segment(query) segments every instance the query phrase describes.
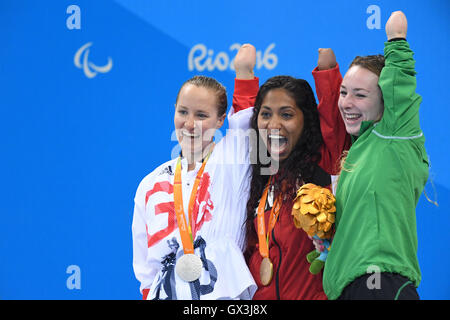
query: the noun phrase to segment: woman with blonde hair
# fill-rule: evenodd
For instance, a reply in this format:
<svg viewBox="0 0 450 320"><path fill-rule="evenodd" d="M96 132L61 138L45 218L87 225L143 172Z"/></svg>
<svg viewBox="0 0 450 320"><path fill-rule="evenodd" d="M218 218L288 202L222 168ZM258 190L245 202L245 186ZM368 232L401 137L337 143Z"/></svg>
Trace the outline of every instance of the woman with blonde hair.
<svg viewBox="0 0 450 320"><path fill-rule="evenodd" d="M243 255L245 231L242 227L245 220L245 202L248 197L249 163L249 143L243 132L249 128L252 109L248 107L247 97L241 97L239 91L235 92L236 96L233 107L228 116L230 130L216 145L213 138L215 133L224 123L227 107L226 89L215 79L204 76L194 76L181 86L175 102L174 125L181 152L179 156L161 165L143 179L137 189L132 227L133 239L133 265L136 277L141 283L140 289L145 299L251 299L256 289L255 283L246 265ZM253 64L255 51L253 47L244 45L235 57L236 83L243 81L245 89L247 77L253 79Z"/></svg>

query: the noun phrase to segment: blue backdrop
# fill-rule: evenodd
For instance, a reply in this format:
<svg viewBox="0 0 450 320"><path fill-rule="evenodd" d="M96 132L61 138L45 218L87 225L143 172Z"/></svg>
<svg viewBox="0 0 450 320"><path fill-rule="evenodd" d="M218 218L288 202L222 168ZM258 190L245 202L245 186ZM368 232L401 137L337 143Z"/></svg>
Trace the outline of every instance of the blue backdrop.
<svg viewBox="0 0 450 320"><path fill-rule="evenodd" d="M231 102L234 74L230 66L240 43L253 43L259 52L256 72L262 84L270 75L287 74L306 79L313 85L311 71L316 65L318 47L332 47L344 74L354 55L382 53L385 36L384 25L393 10L404 10L409 22L408 38L415 53L418 83L417 91L422 95L421 122L432 167L425 193L440 206L433 205L422 196L417 207L418 251L423 279L418 291L423 299L450 299L450 265L448 237L450 202L450 173L446 166L450 153L448 124L450 94L446 77L450 72L448 60L450 20L450 2L446 0L418 1L357 0L341 1L220 1L86 0L32 1L0 0L0 66L1 146L0 299L139 299L138 284L133 275L131 226L134 193L140 180L158 165L168 160L176 143L172 137L175 96L182 82L196 74L214 76L228 88Z"/></svg>

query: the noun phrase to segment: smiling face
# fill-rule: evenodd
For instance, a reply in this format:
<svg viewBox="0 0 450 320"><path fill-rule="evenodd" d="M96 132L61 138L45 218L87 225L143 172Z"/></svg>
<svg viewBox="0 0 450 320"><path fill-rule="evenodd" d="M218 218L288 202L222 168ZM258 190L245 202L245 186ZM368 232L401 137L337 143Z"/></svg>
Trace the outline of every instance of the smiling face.
<svg viewBox="0 0 450 320"><path fill-rule="evenodd" d="M382 117L384 109L381 90L378 85L378 76L367 69L360 66L352 66L346 74L342 82L338 104L340 112L348 133L355 136L359 135L362 120L363 121L373 121L378 122Z"/></svg>
<svg viewBox="0 0 450 320"><path fill-rule="evenodd" d="M183 155L187 157L189 162L197 161L201 161L203 157L203 152L212 141L215 131L222 126L225 118L225 114L218 116L218 104L216 95L213 90L204 87L200 87L192 84L186 84L180 91L176 105L174 120L177 139L182 149Z"/></svg>
<svg viewBox="0 0 450 320"><path fill-rule="evenodd" d="M297 106L295 101L285 89L278 88L268 91L263 100L258 114L257 123L259 133L272 158L278 161L282 161L288 157L296 145L302 133L304 125L304 118L303 113Z"/></svg>

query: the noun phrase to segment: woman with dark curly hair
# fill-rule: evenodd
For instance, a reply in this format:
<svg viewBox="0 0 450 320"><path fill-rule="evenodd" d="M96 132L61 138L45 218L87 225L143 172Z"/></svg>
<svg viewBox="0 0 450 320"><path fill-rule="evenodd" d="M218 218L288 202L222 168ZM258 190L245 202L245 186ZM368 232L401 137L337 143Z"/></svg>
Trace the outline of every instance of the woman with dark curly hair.
<svg viewBox="0 0 450 320"><path fill-rule="evenodd" d="M252 165L252 173L250 195L247 205L247 241L246 258L251 272L259 288L252 299L326 299L322 286L322 274L312 275L305 255L314 250L313 242L304 231L296 228L291 214L293 202L298 188L305 183L311 183L330 188L332 175L337 173L339 156L349 144L349 139L337 108L338 92L342 78L333 53L330 49L320 49L318 67L313 71L319 102L317 107L313 91L307 81L287 76L272 77L263 84L257 93L251 127L257 131L258 140L254 145L252 159L257 159Z"/></svg>

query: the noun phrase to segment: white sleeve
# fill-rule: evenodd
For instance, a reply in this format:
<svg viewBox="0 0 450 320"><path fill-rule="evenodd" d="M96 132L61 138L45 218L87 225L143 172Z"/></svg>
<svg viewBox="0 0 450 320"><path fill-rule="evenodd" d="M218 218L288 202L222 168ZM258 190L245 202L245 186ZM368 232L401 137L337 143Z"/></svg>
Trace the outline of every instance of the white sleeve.
<svg viewBox="0 0 450 320"><path fill-rule="evenodd" d="M210 160L212 165L216 160L221 172L216 171L215 180L213 190L221 190L221 199L222 203L232 215L224 215L217 224L221 227L217 229L217 234L230 234L232 239L236 239L236 243L242 250L244 242L244 232L235 226L243 226L245 219L245 210L249 192L249 185L251 177L250 154L250 141L255 140L251 136L250 121L253 114L253 108L249 108L235 113L232 109L228 116L229 127L225 136L217 145Z"/></svg>
<svg viewBox="0 0 450 320"><path fill-rule="evenodd" d="M141 284L140 288L141 294L145 288L146 289L150 288L158 269L148 263L147 254L148 256L147 232L145 218L145 193L142 189L141 184L138 188L134 201L135 202L132 226L133 252L133 267L136 278Z"/></svg>
<svg viewBox="0 0 450 320"><path fill-rule="evenodd" d="M254 111L254 107L247 108L236 113L233 107L231 107L230 111L227 116L229 124L229 129L242 129L246 130L250 128L250 120L252 116Z"/></svg>
<svg viewBox="0 0 450 320"><path fill-rule="evenodd" d="M256 141L254 136L256 132L250 128L250 121L253 114L253 108L248 108L235 113L233 107L228 115L229 128L224 139L224 148L225 152L224 157L228 160L227 163L231 161L232 164L237 165L249 164L250 148L250 144L252 141Z"/></svg>

